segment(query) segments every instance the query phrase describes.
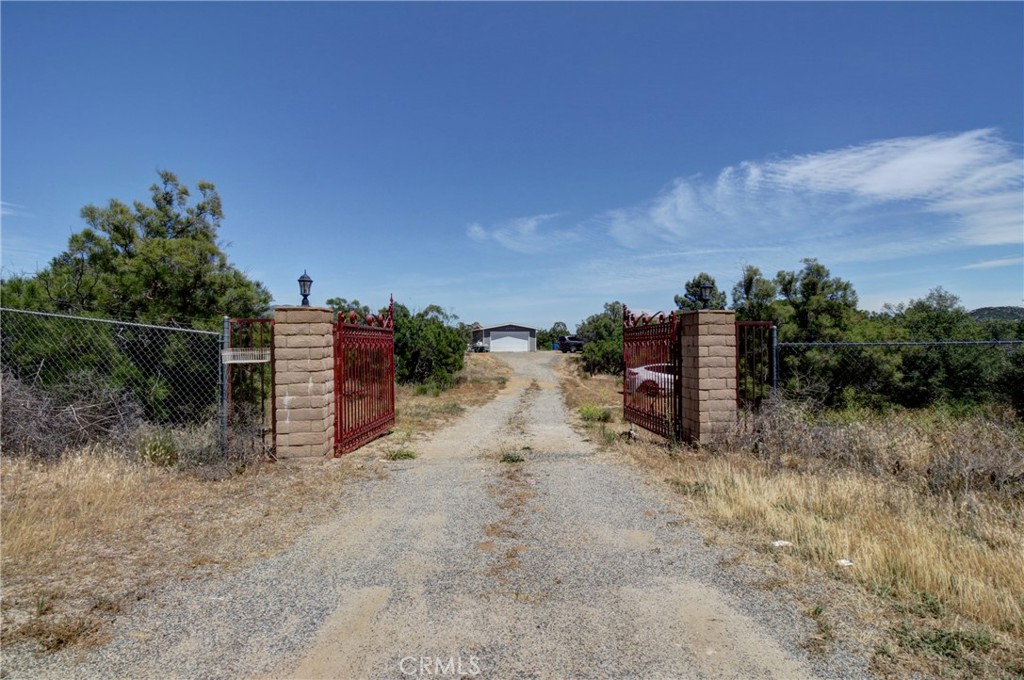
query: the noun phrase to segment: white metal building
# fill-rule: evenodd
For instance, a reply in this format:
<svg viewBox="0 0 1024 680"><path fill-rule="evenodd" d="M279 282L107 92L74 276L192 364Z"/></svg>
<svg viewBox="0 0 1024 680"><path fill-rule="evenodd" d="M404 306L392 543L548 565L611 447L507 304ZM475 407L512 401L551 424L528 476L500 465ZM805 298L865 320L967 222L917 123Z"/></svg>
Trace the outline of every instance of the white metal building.
<svg viewBox="0 0 1024 680"><path fill-rule="evenodd" d="M480 342L492 352L537 352L537 329L520 324L512 323L506 323L494 326L477 328L473 330L473 345L477 346Z"/></svg>

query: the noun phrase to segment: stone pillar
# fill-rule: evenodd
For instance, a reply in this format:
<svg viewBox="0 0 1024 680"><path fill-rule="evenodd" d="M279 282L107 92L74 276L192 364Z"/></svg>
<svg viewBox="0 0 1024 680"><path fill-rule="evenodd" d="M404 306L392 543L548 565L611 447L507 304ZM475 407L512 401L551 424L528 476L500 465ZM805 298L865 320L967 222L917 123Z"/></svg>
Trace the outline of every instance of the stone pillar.
<svg viewBox="0 0 1024 680"><path fill-rule="evenodd" d="M715 433L731 427L735 424L737 415L736 398L736 365L735 314L731 311L698 311L681 314L682 332L682 372L683 424L682 432L684 441L695 443L707 443Z"/></svg>
<svg viewBox="0 0 1024 680"><path fill-rule="evenodd" d="M314 462L333 455L334 433L334 383L332 310L328 308L291 306L274 308L274 370L276 445L277 459L284 461Z"/></svg>

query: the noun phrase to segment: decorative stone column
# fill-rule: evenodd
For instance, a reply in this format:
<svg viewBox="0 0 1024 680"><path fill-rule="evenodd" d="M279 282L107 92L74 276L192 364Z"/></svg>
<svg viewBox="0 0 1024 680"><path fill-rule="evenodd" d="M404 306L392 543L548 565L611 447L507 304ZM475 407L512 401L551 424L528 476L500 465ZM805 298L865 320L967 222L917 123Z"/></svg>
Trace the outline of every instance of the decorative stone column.
<svg viewBox="0 0 1024 680"><path fill-rule="evenodd" d="M735 425L737 415L736 398L736 347L735 314L731 311L695 311L681 314L682 334L682 355L683 440L695 443L707 443L715 433Z"/></svg>
<svg viewBox="0 0 1024 680"><path fill-rule="evenodd" d="M314 462L333 455L334 417L333 313L330 308L289 306L275 308L274 323L274 370L276 445L276 456L281 461Z"/></svg>

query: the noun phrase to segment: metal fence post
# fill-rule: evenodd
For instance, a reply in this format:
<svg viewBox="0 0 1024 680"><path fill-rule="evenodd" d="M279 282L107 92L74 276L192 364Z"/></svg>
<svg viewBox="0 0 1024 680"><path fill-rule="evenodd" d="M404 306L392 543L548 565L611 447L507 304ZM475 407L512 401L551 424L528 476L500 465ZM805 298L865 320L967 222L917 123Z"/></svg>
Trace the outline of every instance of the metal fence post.
<svg viewBox="0 0 1024 680"><path fill-rule="evenodd" d="M771 355L770 378L772 391L775 392L778 387L778 363L779 359L777 337L777 327L773 324L770 331L770 349Z"/></svg>
<svg viewBox="0 0 1024 680"><path fill-rule="evenodd" d="M220 428L220 441L222 454L226 457L228 450L228 427L229 393L228 377L229 365L223 359L222 353L220 364L220 406L219 410ZM230 318L226 316L222 320L221 349L226 350L230 349Z"/></svg>

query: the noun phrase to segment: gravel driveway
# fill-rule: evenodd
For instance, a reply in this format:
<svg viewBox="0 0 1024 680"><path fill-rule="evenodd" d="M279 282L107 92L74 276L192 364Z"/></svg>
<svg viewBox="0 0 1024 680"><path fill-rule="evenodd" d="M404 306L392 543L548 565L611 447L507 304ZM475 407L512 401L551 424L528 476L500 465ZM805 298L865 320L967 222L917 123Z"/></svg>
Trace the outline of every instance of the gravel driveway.
<svg viewBox="0 0 1024 680"><path fill-rule="evenodd" d="M865 662L849 654L810 655L800 647L815 627L785 595L747 587L720 566L723 555L673 511L674 496L637 468L598 451L571 429L551 365L562 357L549 353L498 354L515 372L497 400L468 412L454 424L409 445L418 458L377 464L382 451L396 444L383 439L354 454L355 462L386 467L389 474L348 484L338 497L338 509L285 553L213 579L187 582L165 589L117 622L112 643L93 651L6 659L8 677L199 677L404 678L417 676L731 678L868 677ZM522 463L500 462L504 454L522 456Z"/></svg>

